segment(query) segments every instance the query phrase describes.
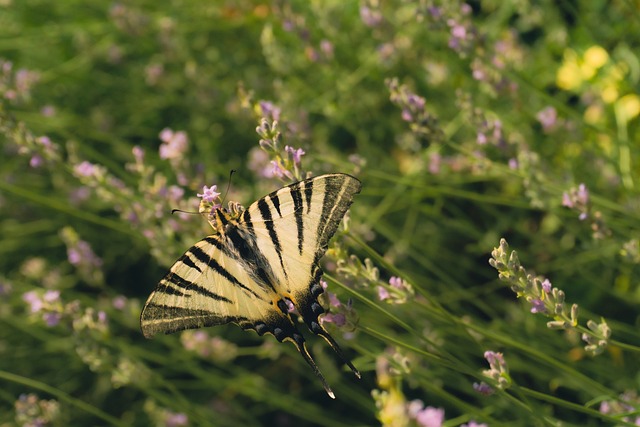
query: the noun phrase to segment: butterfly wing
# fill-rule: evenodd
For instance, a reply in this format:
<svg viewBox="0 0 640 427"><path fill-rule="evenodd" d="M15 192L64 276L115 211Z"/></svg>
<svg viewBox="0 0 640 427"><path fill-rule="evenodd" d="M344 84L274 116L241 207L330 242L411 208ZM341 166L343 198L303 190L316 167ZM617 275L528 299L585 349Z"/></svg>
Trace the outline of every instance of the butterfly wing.
<svg viewBox="0 0 640 427"><path fill-rule="evenodd" d="M259 252L272 261L271 266L277 293L291 300L312 332L323 337L350 368L359 376L357 369L344 356L339 346L317 319L324 311L316 299L324 290L319 282L323 272L318 262L327 250L328 242L334 234L355 196L361 189L361 182L350 175L342 174L328 174L295 183L274 192L252 204L243 214L241 226L254 236Z"/></svg>
<svg viewBox="0 0 640 427"><path fill-rule="evenodd" d="M242 269L237 266L224 252L218 249L222 244L219 235L213 235L204 239L185 252L176 262L148 299L141 314L141 328L145 337L149 338L159 333L172 333L182 330L222 324L233 322L245 328L249 327L263 317L268 317L272 309L270 300Z"/></svg>

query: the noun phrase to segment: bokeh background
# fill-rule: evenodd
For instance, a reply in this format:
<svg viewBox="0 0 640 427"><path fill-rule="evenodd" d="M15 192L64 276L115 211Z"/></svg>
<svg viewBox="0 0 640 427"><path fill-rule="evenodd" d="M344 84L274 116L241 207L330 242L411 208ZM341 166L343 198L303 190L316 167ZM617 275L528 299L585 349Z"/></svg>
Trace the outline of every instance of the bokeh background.
<svg viewBox="0 0 640 427"><path fill-rule="evenodd" d="M332 426L635 425L639 409L639 232L638 156L640 3L628 0L609 2L372 0L354 1L77 1L0 0L0 426L155 425L159 426L316 425ZM149 294L177 257L211 230L199 215L171 214L171 209L196 210L203 186L229 187L227 198L245 205L293 180L328 172L357 175L364 187L323 261L328 286L325 324L363 374L361 381L344 369L323 340L306 333L310 350L338 397L331 401L293 346L229 325L144 340L139 329L139 312Z"/></svg>

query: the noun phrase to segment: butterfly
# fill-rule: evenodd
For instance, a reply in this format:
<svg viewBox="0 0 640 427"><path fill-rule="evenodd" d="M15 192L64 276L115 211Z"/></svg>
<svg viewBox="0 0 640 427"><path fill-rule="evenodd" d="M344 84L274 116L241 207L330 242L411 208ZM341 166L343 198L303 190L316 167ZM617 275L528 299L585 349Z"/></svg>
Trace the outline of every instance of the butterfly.
<svg viewBox="0 0 640 427"><path fill-rule="evenodd" d="M215 232L194 245L179 258L149 297L141 313L141 327L143 335L148 339L159 333L167 334L184 330L231 323L235 323L245 330L255 330L259 335L272 334L280 342L291 341L320 380L329 396L335 398L334 394L306 348L304 337L298 330L289 308L293 305L308 328L315 334L324 338L342 360L360 379L360 374L317 318L325 311L317 299L325 291L320 283L323 271L319 263L340 223L361 188L360 180L346 174L326 174L291 184L262 197L245 209L238 204L229 204L229 208L215 207L205 211Z"/></svg>

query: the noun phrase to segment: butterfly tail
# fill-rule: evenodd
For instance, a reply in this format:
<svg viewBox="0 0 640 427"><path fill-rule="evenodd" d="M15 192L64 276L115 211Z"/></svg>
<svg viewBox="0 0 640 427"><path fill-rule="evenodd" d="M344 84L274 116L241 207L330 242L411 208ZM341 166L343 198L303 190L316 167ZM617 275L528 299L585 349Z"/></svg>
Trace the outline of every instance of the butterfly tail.
<svg viewBox="0 0 640 427"><path fill-rule="evenodd" d="M353 365L351 361L344 355L339 345L338 344L323 326L316 322L312 322L312 332L317 335L325 339L341 360L352 370L356 377L360 379L361 375L357 368Z"/></svg>
<svg viewBox="0 0 640 427"><path fill-rule="evenodd" d="M315 362L308 351L305 344L304 339L301 334L294 334L289 340L295 345L299 352L312 369L315 374L321 381L325 390L331 399L335 399L335 395L317 366Z"/></svg>

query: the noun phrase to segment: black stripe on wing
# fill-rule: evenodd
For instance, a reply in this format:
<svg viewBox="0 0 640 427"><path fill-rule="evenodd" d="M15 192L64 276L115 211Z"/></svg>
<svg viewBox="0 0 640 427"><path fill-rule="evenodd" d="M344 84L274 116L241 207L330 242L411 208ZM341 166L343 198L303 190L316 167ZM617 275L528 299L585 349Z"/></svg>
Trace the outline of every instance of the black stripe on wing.
<svg viewBox="0 0 640 427"><path fill-rule="evenodd" d="M322 204L322 211L316 234L317 242L316 253L314 259L314 264L318 263L320 259L326 251L330 238L334 235L342 219L352 203L354 195L360 192L361 184L357 179L348 175L340 174L329 176L325 178L325 185L324 198Z"/></svg>
<svg viewBox="0 0 640 427"><path fill-rule="evenodd" d="M191 254L199 261L209 267L218 274L234 285L237 286L250 293L257 298L261 298L255 292L241 282L226 269L222 266L213 258L205 252L197 245L189 249L186 254ZM213 241L219 244L218 240L210 237L203 240L210 243Z"/></svg>
<svg viewBox="0 0 640 427"><path fill-rule="evenodd" d="M302 197L302 193L300 189L300 183L295 183L289 187L290 194L294 204L294 212L297 230L297 235L299 255L303 255L302 254L304 239L303 209Z"/></svg>
<svg viewBox="0 0 640 427"><path fill-rule="evenodd" d="M261 198L257 203L258 209L266 227L270 237L275 250L279 258L283 273L287 278L287 272L285 268L282 256L282 249L280 241L274 226L272 214L268 204L265 198Z"/></svg>
<svg viewBox="0 0 640 427"><path fill-rule="evenodd" d="M162 282L167 287L163 288L160 288L159 291L167 294L174 295L179 291L173 287L173 291L166 292L171 287L166 284L168 283L180 287L186 291L193 292L212 299L228 303L232 303L232 301L225 297L217 294L191 281L185 279L177 274L178 273L170 272ZM182 292L182 296L190 297L191 295Z"/></svg>
<svg viewBox="0 0 640 427"><path fill-rule="evenodd" d="M204 309L196 309L179 307L163 304L150 303L145 306L143 313L143 334L148 338L160 332L168 334L188 329L193 329L210 326L220 325L228 323L246 324L251 320L243 316L222 316L212 311Z"/></svg>

